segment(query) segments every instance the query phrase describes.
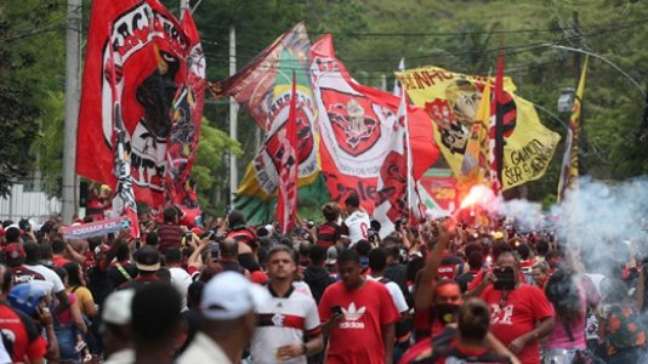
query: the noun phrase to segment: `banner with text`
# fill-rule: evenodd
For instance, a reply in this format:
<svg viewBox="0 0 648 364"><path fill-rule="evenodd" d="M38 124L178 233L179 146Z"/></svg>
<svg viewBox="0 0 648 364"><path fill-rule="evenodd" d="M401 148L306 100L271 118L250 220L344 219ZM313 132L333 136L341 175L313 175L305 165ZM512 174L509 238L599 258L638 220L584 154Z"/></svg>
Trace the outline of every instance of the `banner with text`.
<svg viewBox="0 0 648 364"><path fill-rule="evenodd" d="M494 85L494 78L454 73L438 67L423 67L396 73L398 78L414 104L424 109L433 121L435 139L455 176L462 176L461 168L471 130L486 83ZM561 136L542 125L533 104L515 94L515 86L510 78L506 77L504 81L504 90L513 101L511 105L515 117L509 119L503 124L504 144L502 178L503 189L508 189L542 177L552 158Z"/></svg>

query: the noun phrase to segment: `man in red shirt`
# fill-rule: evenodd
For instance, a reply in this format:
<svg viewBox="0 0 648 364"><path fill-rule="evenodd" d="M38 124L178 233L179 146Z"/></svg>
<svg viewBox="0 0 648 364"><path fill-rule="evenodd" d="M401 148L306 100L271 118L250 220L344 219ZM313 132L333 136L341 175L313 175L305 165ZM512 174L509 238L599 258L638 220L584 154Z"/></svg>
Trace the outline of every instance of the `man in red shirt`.
<svg viewBox="0 0 648 364"><path fill-rule="evenodd" d="M322 322L326 322L324 330L330 334L330 344L325 363L332 364L342 363L351 364L391 364L395 332L395 324L400 317L388 291L381 283L364 279L361 273L361 268L358 254L352 250L346 250L338 256L338 269L342 281L330 285L324 292L319 305L319 311Z"/></svg>
<svg viewBox="0 0 648 364"><path fill-rule="evenodd" d="M41 336L39 330L31 318L25 314L10 307L7 300L7 295L11 289L12 283L11 271L3 265L0 265L0 338L3 340L5 348L11 357L12 362L21 362L42 363L47 352L47 342L43 336Z"/></svg>
<svg viewBox="0 0 648 364"><path fill-rule="evenodd" d="M65 242L60 239L56 239L51 243L53 256L52 257L52 262L53 266L61 268L66 264L72 262L64 256L65 250Z"/></svg>
<svg viewBox="0 0 648 364"><path fill-rule="evenodd" d="M537 287L520 282L518 261L511 251L500 253L497 260L493 272L486 274L482 282L475 292L488 304L491 311L491 332L519 358L522 363L529 364L540 364L539 340L550 333L554 325L554 310L542 291Z"/></svg>

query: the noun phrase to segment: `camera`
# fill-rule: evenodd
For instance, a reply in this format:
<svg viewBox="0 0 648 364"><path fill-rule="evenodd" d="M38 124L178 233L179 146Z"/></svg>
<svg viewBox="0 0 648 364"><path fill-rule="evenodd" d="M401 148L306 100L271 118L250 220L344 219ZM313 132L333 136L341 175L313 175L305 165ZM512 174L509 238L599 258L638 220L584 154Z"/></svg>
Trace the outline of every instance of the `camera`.
<svg viewBox="0 0 648 364"><path fill-rule="evenodd" d="M494 268L492 273L496 276L496 280L493 285L496 290L509 291L513 290L515 287L515 273L512 267L503 267L501 268Z"/></svg>

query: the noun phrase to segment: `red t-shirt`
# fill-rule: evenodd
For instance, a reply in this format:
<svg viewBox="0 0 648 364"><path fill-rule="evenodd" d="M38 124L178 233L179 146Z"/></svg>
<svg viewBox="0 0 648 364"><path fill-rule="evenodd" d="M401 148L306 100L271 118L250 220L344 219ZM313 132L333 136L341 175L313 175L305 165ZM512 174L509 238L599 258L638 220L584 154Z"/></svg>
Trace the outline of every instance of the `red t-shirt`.
<svg viewBox="0 0 648 364"><path fill-rule="evenodd" d="M382 325L395 323L399 318L398 312L389 293L382 283L367 280L360 288L352 291L347 290L342 282L337 282L327 287L323 294L319 306L319 312L322 323L328 321L333 315L332 309L336 306L340 307L344 315L332 328L329 348L326 363L363 364L384 364L384 346L382 332Z"/></svg>
<svg viewBox="0 0 648 364"><path fill-rule="evenodd" d="M491 322L490 331L507 347L513 340L535 328L538 321L554 316L553 307L539 288L526 284L520 284L518 288L510 292L506 302L501 302L502 291L495 290L491 284L482 293L481 298L489 305L491 312ZM527 364L540 364L539 344L537 340L527 344L518 355L521 362Z"/></svg>
<svg viewBox="0 0 648 364"><path fill-rule="evenodd" d="M6 350L10 355L13 362L35 361L44 357L47 351L47 342L40 334L38 329L31 319L22 313L20 314L4 304L0 304L0 328L3 337L11 342L11 345L5 345Z"/></svg>
<svg viewBox="0 0 648 364"><path fill-rule="evenodd" d="M52 260L52 264L56 267L62 268L65 264L70 263L71 261L60 255L53 255Z"/></svg>

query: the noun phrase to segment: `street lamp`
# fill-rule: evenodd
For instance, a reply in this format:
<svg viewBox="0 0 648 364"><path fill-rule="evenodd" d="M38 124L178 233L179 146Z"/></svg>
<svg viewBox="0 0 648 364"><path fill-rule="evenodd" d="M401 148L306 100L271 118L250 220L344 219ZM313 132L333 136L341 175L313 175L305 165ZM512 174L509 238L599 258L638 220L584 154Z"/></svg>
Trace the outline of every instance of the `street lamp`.
<svg viewBox="0 0 648 364"><path fill-rule="evenodd" d="M599 54L589 51L583 49L570 47L561 45L551 44L545 44L544 46L557 49L579 53L585 54L598 59L606 63L616 70L632 83L638 90L642 96L646 97L646 93L644 90L636 80L631 76L619 67L619 66L603 56Z"/></svg>
<svg viewBox="0 0 648 364"><path fill-rule="evenodd" d="M567 87L562 90L560 95L558 99L557 106L558 113L563 114L572 111L572 109L575 97L575 89L572 87Z"/></svg>

